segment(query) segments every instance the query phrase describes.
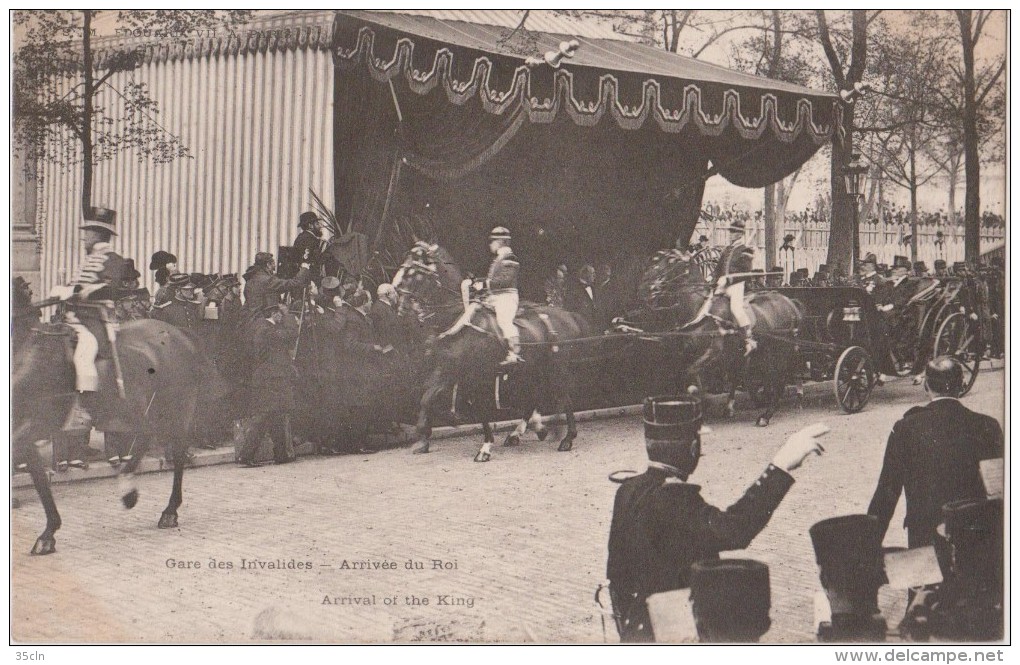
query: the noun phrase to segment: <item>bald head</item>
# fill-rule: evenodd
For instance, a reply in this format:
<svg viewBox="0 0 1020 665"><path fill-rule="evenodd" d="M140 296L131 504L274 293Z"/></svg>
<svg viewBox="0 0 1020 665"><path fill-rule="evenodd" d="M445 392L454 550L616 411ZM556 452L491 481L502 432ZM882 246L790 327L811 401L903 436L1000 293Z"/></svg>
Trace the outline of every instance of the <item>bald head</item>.
<svg viewBox="0 0 1020 665"><path fill-rule="evenodd" d="M381 283L377 289L377 298L390 304L395 304L397 299L396 289L391 283Z"/></svg>

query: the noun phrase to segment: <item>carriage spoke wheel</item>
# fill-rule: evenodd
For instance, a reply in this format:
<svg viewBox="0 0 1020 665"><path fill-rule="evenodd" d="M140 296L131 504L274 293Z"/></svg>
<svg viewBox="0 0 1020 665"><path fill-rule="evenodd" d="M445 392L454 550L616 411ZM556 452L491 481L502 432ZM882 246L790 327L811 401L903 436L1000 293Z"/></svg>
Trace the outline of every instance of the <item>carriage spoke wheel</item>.
<svg viewBox="0 0 1020 665"><path fill-rule="evenodd" d="M948 355L957 359L963 367L963 386L960 396L967 394L973 386L978 375L981 358L980 343L977 333L976 328L963 312L956 312L945 319L941 325L935 340L934 349L934 356Z"/></svg>
<svg viewBox="0 0 1020 665"><path fill-rule="evenodd" d="M848 413L855 413L860 411L867 403L875 383L876 376L871 357L862 347L853 346L844 350L837 362L833 380L835 396L841 408Z"/></svg>

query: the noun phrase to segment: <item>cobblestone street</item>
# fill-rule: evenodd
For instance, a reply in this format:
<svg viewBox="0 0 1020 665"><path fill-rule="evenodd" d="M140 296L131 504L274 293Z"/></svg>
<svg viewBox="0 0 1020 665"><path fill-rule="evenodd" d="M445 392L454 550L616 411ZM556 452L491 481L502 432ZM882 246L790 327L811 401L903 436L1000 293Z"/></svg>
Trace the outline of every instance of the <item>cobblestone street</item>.
<svg viewBox="0 0 1020 665"><path fill-rule="evenodd" d="M168 472L139 475L140 502L132 511L124 511L113 479L59 484L54 490L63 519L55 556L34 557L27 555L45 520L32 488L15 490L22 507L12 511L12 638L30 642L242 642L251 639L258 615L318 641L375 642L434 640L599 643L618 639L608 616L605 625L593 600L595 588L604 579L606 548L615 485L606 476L620 469L643 470L645 457L639 415L581 424L573 452L559 453L552 439L540 444L531 433L518 448L495 447L490 464L472 463L480 436L435 440L432 454L413 457L405 447L372 455L303 458L289 466L242 469L230 464L187 471L179 529L158 530L155 524L171 490ZM721 402L714 397L702 462L692 480L702 485L706 499L722 507L738 499L790 433L819 420L833 429L823 440L825 456L808 459L786 499L749 550L728 555L761 559L771 567L772 627L763 642L814 642L812 596L819 586L808 530L820 518L864 511L876 484L888 431L906 409L927 399L921 387L901 378L876 389L864 412L849 417L837 409L829 383L809 386L805 408L799 412L788 398L768 429L754 427L755 412L746 405L731 422L720 418ZM1003 420L1003 370L983 371L965 405ZM905 592L882 590L882 606L891 628L900 619ZM901 503L885 541L887 545L906 545Z"/></svg>

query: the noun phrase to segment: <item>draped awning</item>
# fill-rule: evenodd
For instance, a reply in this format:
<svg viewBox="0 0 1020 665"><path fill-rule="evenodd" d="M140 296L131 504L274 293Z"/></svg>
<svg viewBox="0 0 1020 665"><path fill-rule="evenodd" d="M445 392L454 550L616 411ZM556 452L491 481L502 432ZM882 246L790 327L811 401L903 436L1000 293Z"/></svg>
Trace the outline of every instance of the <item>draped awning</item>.
<svg viewBox="0 0 1020 665"><path fill-rule="evenodd" d="M841 103L838 96L737 72L638 43L529 31L528 52L509 45L507 28L400 13L339 11L334 38L336 71L335 132L338 211L345 208L356 226L383 241L393 221L427 215L440 222L456 257L459 248L483 263L486 225L516 226L520 242L553 264L566 248L604 257L613 252L649 252L690 234L696 222L706 179L715 172L740 187L762 187L791 174L841 130ZM561 40L578 40L577 52L557 69L544 63L530 68L526 58L558 50Z"/></svg>

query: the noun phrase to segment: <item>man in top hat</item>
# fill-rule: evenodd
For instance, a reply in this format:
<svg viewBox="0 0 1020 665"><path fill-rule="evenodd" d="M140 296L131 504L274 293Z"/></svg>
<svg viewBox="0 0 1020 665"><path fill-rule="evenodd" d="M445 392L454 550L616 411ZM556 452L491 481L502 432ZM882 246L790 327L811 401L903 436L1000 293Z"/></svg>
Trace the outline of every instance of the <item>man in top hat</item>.
<svg viewBox="0 0 1020 665"><path fill-rule="evenodd" d="M888 440L881 473L867 513L878 518L882 535L886 531L902 492L906 495L906 526L910 548L931 545L943 505L951 501L986 496L979 467L980 460L1003 457L1003 431L994 418L968 410L958 399L963 385L963 370L958 361L948 356L941 356L927 363L924 386L930 397L929 404L910 408L894 426Z"/></svg>
<svg viewBox="0 0 1020 665"><path fill-rule="evenodd" d="M277 464L287 463L295 460L291 441L287 438L286 417L295 408L294 387L296 373L291 354L298 332L297 319L289 314L287 306L281 302L262 306L253 323L252 347L254 366L249 382L251 401L252 427L239 452L239 462L244 466L258 466L257 454L264 435L268 433L273 443L274 457Z"/></svg>
<svg viewBox="0 0 1020 665"><path fill-rule="evenodd" d="M107 358L112 352L114 316L113 301L123 289L126 261L114 251L110 241L115 234L116 211L92 206L86 213L81 229L86 256L70 284L53 288L53 295L72 304L65 316L66 321L78 332L78 340L73 358L76 374L77 408L72 410L71 419L80 422L90 419L87 403L99 389L99 372L95 361L100 353ZM74 303L91 306L75 307Z"/></svg>
<svg viewBox="0 0 1020 665"><path fill-rule="evenodd" d="M377 342L369 312L372 306L372 300L369 292L359 288L344 301L333 323L333 329L339 333L340 343L344 356L345 381L343 388L343 401L347 411L340 449L345 452L371 453L375 451L368 447L366 439L370 424L374 421L382 419L378 413L379 405L376 400L384 354L389 353L392 348L381 345Z"/></svg>
<svg viewBox="0 0 1020 665"><path fill-rule="evenodd" d="M743 334L745 342L745 354L752 352L758 346L752 335L752 322L746 310L744 301L745 285L750 277L738 275L751 272L754 251L744 243L745 225L743 220L738 219L731 222L729 227L730 242L723 251L712 277L715 287L714 296L725 297L728 301L733 320ZM695 321L702 319L710 310L713 299L708 299Z"/></svg>
<svg viewBox="0 0 1020 665"><path fill-rule="evenodd" d="M590 263L586 263L577 270L576 276L566 278L563 291L563 305L564 309L580 314L588 321L594 323L596 318L595 291L595 269Z"/></svg>
<svg viewBox="0 0 1020 665"><path fill-rule="evenodd" d="M654 641L646 605L648 595L690 586L690 566L698 561L719 559L719 552L746 548L767 523L794 481L789 472L799 467L808 455L823 452L816 439L828 430L821 424L812 425L792 435L741 499L723 511L707 503L700 494L700 487L686 482L696 468L701 455L702 414L700 397L695 394L666 398L647 398L644 406L645 440L649 462L647 471L624 481L616 493L608 547L607 575L621 642Z"/></svg>
<svg viewBox="0 0 1020 665"><path fill-rule="evenodd" d="M949 276L946 260L942 259L936 259L934 262L934 275L939 278L945 278Z"/></svg>
<svg viewBox="0 0 1020 665"><path fill-rule="evenodd" d="M302 289L310 283L310 265L307 261L302 263L298 273L293 279L283 279L277 276L275 270L275 260L272 254L265 252L258 252L255 257L253 265L249 267L243 275L246 282L244 288L244 310L249 320L254 320L266 306L279 303L281 294L293 289Z"/></svg>
<svg viewBox="0 0 1020 665"><path fill-rule="evenodd" d="M315 212L307 211L300 215L298 225L300 232L294 241L293 246L298 252L304 262L309 264L313 279L317 284L321 281L322 254L324 242L322 238L321 219Z"/></svg>

